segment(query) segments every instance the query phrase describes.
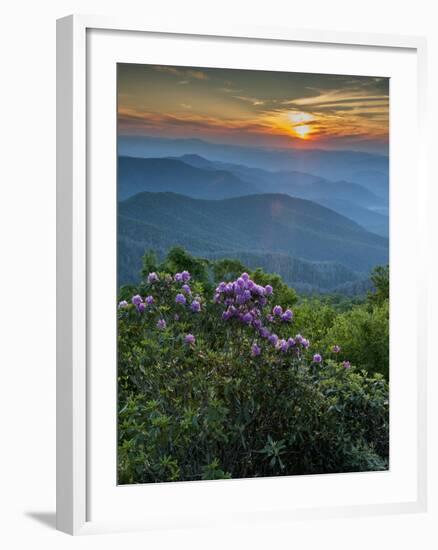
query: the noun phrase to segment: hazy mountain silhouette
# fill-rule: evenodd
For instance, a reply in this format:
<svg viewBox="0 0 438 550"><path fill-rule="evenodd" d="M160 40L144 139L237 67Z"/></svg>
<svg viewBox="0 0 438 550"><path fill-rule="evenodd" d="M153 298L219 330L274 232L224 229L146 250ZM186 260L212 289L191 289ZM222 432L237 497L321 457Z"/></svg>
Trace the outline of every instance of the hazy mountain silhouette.
<svg viewBox="0 0 438 550"><path fill-rule="evenodd" d="M193 154L218 161L245 165L266 170L303 172L335 181L342 180L361 184L377 195L387 198L388 194L388 184L389 164L387 156L355 151L310 149L269 149L214 143L199 139L173 139L142 136L126 136L121 135L118 139L118 146L119 154L124 156L151 157L160 157L179 156L187 154Z"/></svg>
<svg viewBox="0 0 438 550"><path fill-rule="evenodd" d="M232 173L224 170L205 170L197 168L176 159L162 158L142 158L118 157L118 198L121 200L140 192L146 191L153 192L163 192L168 191L187 195L196 198L207 198L214 199L251 194L259 191L257 186L241 180Z"/></svg>
<svg viewBox="0 0 438 550"><path fill-rule="evenodd" d="M368 230L387 237L388 231L388 218L369 209L385 207L386 203L384 199L376 195L361 185L344 181L331 181L321 177L295 171L270 171L234 164L208 160L198 155L191 154L176 158L147 158L119 157L119 199L124 199L142 191L163 192L170 191L196 198L216 199L240 196L257 193L281 193L318 202L352 219Z"/></svg>
<svg viewBox="0 0 438 550"><path fill-rule="evenodd" d="M388 240L368 232L358 225L340 214L310 201L279 194L252 195L221 200L201 200L171 193L150 193L146 191L119 203L119 245L123 260L118 263L128 271L128 266L139 251L150 248L163 251L174 245L181 245L194 254L206 257L235 257L244 259L245 255L252 254L260 258L269 254L280 255L283 259L283 266L294 259L342 264L348 271L366 272L376 264L386 263L388 259ZM280 262L268 270L276 270L282 275Z"/></svg>

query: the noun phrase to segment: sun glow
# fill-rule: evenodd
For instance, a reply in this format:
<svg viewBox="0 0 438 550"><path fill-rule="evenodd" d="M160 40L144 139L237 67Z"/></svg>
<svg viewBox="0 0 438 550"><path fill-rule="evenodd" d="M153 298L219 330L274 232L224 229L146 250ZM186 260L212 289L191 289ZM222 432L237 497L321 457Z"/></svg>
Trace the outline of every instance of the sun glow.
<svg viewBox="0 0 438 550"><path fill-rule="evenodd" d="M311 134L313 129L311 123L315 121L315 118L312 114L305 112L294 111L289 113L288 117L292 124L292 131L297 138L303 139L307 139L310 134Z"/></svg>
<svg viewBox="0 0 438 550"><path fill-rule="evenodd" d="M310 122L314 120L314 116L309 113L303 112L292 112L288 114L290 119L294 124L300 124Z"/></svg>
<svg viewBox="0 0 438 550"><path fill-rule="evenodd" d="M307 138L311 132L312 128L308 125L298 125L300 126L295 126L293 127L293 131L296 135L298 137L302 139L307 139Z"/></svg>

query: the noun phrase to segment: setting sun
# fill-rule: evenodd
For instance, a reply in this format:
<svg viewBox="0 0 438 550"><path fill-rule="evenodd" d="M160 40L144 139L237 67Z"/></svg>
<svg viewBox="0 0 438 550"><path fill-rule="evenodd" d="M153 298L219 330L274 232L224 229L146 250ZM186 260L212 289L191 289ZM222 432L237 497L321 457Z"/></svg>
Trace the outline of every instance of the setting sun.
<svg viewBox="0 0 438 550"><path fill-rule="evenodd" d="M307 139L307 138L311 132L312 128L308 125L301 125L293 127L293 131L296 135L298 137L302 139Z"/></svg>
<svg viewBox="0 0 438 550"><path fill-rule="evenodd" d="M301 139L307 139L311 133L313 129L310 123L315 122L315 117L311 113L297 111L293 111L288 114L289 120L293 123L292 130L295 136Z"/></svg>
<svg viewBox="0 0 438 550"><path fill-rule="evenodd" d="M127 65L123 69L118 108L119 123L124 133L143 135L158 134L163 138L196 138L219 143L228 142L238 145L280 148L284 147L337 149L344 148L387 153L389 100L387 80L368 77L332 76L304 73L255 72L227 69L146 65L141 67Z"/></svg>

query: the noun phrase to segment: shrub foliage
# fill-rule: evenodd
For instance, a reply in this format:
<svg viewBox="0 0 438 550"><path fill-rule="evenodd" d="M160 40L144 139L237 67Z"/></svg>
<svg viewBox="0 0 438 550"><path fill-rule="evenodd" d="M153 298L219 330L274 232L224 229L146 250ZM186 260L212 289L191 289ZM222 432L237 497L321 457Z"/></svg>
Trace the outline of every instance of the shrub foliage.
<svg viewBox="0 0 438 550"><path fill-rule="evenodd" d="M277 277L260 272L235 274L242 267L232 261L224 261L213 269L201 260L184 255L178 248L159 266L150 254L144 261L144 280L139 287L122 288L118 312L118 475L120 484L380 470L388 467L388 384L384 376L387 368L370 368L371 374L363 367L388 362L384 354L369 361L355 345L360 336L352 326L369 328L362 316L368 315L378 325L370 338L380 332L387 310L382 310L387 302L359 305L348 311L338 313L332 306L315 302L297 303L297 295ZM193 271L184 269L189 264Z"/></svg>

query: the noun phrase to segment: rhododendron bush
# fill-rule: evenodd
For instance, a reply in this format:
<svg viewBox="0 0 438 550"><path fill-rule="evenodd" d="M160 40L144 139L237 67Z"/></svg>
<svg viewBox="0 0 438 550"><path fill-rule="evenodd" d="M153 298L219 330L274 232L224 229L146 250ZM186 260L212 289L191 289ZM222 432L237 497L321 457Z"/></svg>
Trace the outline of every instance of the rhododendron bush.
<svg viewBox="0 0 438 550"><path fill-rule="evenodd" d="M119 484L135 483L380 470L388 468L388 383L380 373L370 374L346 356L339 341L326 342L321 338L315 342L297 327L293 303L278 302L275 284L260 284L255 274L241 272L238 277L208 285L186 269L176 272L150 271L138 287L122 294L118 306L118 369L119 441L118 464Z"/></svg>

